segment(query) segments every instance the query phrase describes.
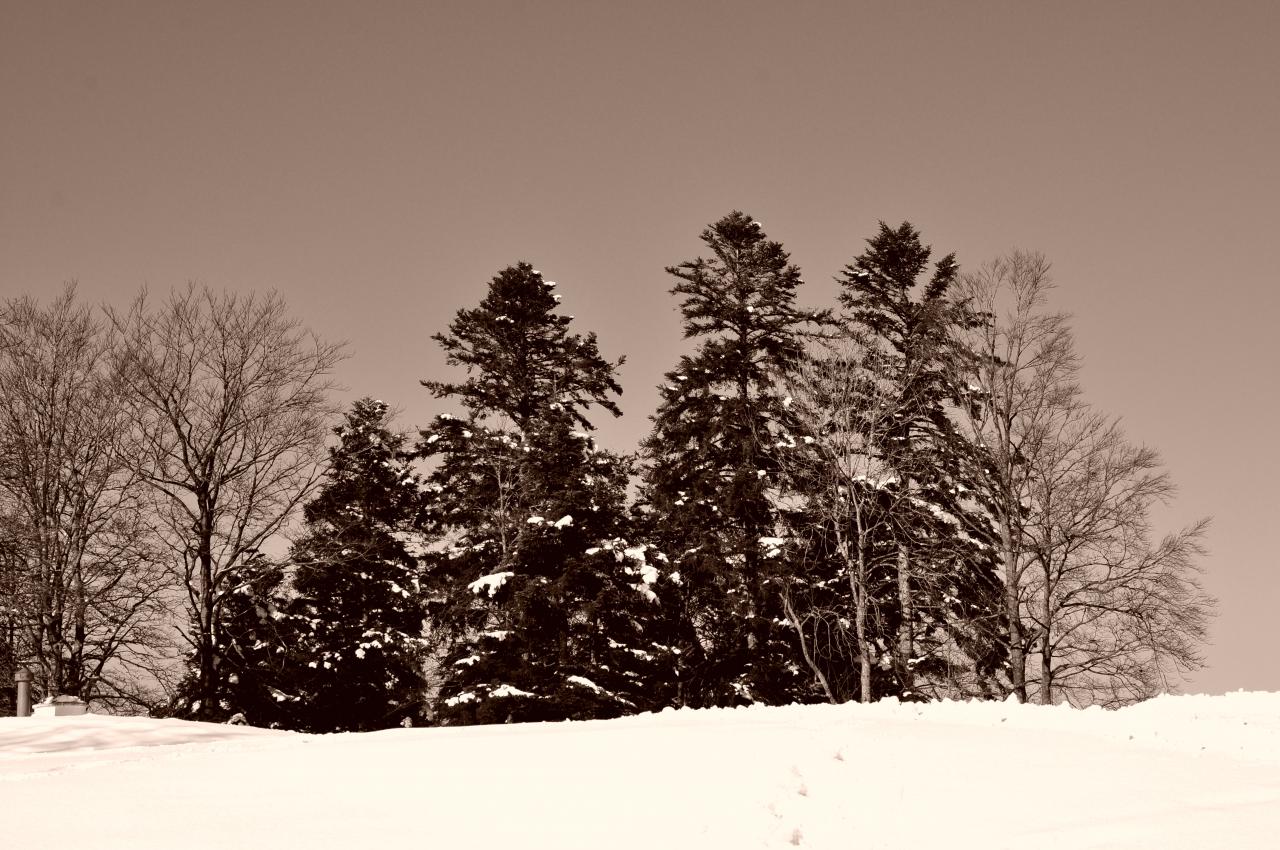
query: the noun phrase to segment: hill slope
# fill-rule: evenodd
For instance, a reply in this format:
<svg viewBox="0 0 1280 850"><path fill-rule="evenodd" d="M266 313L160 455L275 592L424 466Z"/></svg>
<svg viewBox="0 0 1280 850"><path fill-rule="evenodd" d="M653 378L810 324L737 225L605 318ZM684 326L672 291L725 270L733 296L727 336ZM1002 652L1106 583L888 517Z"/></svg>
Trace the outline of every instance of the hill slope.
<svg viewBox="0 0 1280 850"><path fill-rule="evenodd" d="M1220 697L1167 697L1117 712L993 703L882 704L671 712L612 721L456 729L400 729L361 735L316 736L183 722L111 717L0 719L0 798L5 805L4 846L34 846L51 838L61 845L100 848L348 848L377 841L422 848L756 848L760 847L863 848L964 847L1271 848L1280 837L1280 694L1238 693Z"/></svg>

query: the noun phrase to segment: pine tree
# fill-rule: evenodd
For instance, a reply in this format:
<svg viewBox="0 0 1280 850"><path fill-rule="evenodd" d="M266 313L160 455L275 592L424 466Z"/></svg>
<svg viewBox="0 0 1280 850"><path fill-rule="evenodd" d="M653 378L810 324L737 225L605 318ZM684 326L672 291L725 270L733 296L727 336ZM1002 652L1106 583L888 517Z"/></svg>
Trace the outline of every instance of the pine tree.
<svg viewBox="0 0 1280 850"><path fill-rule="evenodd" d="M654 429L642 448L646 459L644 500L682 582L672 615L680 663L673 703L694 706L723 705L751 702L784 703L813 696L813 684L801 665L796 636L782 624L781 578L792 568L778 537L783 521L776 497L781 447L788 443L795 424L773 379L802 353L807 335L819 328L827 316L794 305L801 275L779 243L768 240L759 223L736 211L706 229L700 237L713 254L666 269L680 281L671 291L681 298L685 337L701 340L696 353L681 357L678 367L667 375Z"/></svg>
<svg viewBox="0 0 1280 850"><path fill-rule="evenodd" d="M422 714L426 686L423 669L423 612L419 590L419 566L409 544L420 501L418 484L402 434L390 430L387 404L366 398L355 402L344 423L335 429L340 444L330 450L330 464L318 495L305 506L306 534L292 549L294 599L288 609L297 637L292 651L296 723L308 732L363 731L392 727Z"/></svg>
<svg viewBox="0 0 1280 850"><path fill-rule="evenodd" d="M865 360L888 382L891 423L878 438L880 456L895 473L893 534L896 551L897 606L890 610L896 645L892 657L900 694L918 696L918 681L945 682L953 692L958 680L956 651L972 669L967 682L981 690L1006 652L998 620L1000 589L989 539L969 533L985 524L966 515L984 509L971 497L981 489L968 476L976 448L961 438L949 412L961 401L951 379L957 353L952 347L957 329L981 320L950 294L959 270L954 255L946 255L929 268L931 248L921 243L919 232L906 221L895 230L882 223L866 249L842 272L840 301L848 335L865 347ZM926 273L930 273L917 298L912 295Z"/></svg>
<svg viewBox="0 0 1280 850"><path fill-rule="evenodd" d="M456 398L468 412L466 420L443 414L422 435L418 450L436 464L427 479L427 524L438 540L429 556L428 587L430 619L442 664L436 714L442 722L463 723L608 717L647 708L645 684L659 655L647 637L645 623L663 578L627 536L625 502L628 468L623 459L597 448L588 433L587 410L595 404L617 416L615 366L600 356L595 336L569 333L571 317L558 315L554 284L523 262L497 274L479 308L460 311L446 335L437 335L451 365L465 366L469 377L460 383L424 382L439 398Z"/></svg>

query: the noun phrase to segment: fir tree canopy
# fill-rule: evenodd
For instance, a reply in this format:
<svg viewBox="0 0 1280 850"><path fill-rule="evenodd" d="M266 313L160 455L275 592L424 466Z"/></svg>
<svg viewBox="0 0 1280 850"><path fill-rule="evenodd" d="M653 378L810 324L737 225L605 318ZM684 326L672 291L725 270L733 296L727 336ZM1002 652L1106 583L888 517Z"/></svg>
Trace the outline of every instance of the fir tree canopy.
<svg viewBox="0 0 1280 850"><path fill-rule="evenodd" d="M460 382L422 381L437 398L456 397L475 417L506 416L522 431L553 405L561 405L584 429L593 427L583 412L594 403L618 417L621 413L612 397L622 394L613 372L624 360L611 363L601 356L595 334L575 335L567 329L573 317L555 313L561 297L554 293L555 283L544 279L540 272L524 261L505 269L491 280L487 295L477 308L460 310L446 333L432 336L444 349L448 365L465 367L468 377Z"/></svg>

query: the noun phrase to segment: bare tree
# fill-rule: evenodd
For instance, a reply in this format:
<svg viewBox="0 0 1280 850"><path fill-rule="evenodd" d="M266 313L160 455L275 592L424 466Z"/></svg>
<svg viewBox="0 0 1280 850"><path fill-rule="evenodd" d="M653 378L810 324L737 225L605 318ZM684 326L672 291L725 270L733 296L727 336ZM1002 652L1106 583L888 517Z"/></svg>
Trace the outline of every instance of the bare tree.
<svg viewBox="0 0 1280 850"><path fill-rule="evenodd" d="M341 346L326 342L289 317L278 294L238 296L189 285L153 307L144 291L125 314L110 313L124 340L124 372L129 376L132 410L142 432L139 468L153 492L157 526L185 595L191 619L186 636L192 652L193 699L191 710L197 717L214 714L220 609L229 589L225 577L282 530L318 482L329 423L338 410L330 402L331 372L345 355Z"/></svg>
<svg viewBox="0 0 1280 850"><path fill-rule="evenodd" d="M1030 646L1022 616L1027 603L1026 573L1032 561L1024 532L1025 509L1031 497L1031 468L1027 460L1038 455L1053 435L1061 410L1071 406L1081 393L1077 381L1079 364L1066 314L1045 312L1046 300L1053 286L1048 262L1041 254L1016 251L962 276L956 295L985 320L957 330L959 338L952 351L965 355L953 361L953 382L967 403L960 406L957 418L979 452L973 475L982 485L1004 579L1004 614L1009 637L1008 673L1012 692L1023 702L1027 700L1026 659Z"/></svg>
<svg viewBox="0 0 1280 850"><path fill-rule="evenodd" d="M958 415L979 452L973 475L982 488L981 500L992 523L1004 579L1004 614L1009 636L1009 689L1021 700L1051 701L1056 693L1078 702L1132 701L1169 685L1167 671L1199 667L1198 649L1212 605L1195 581L1195 561L1207 523L1201 522L1148 547L1150 507L1171 497L1173 489L1154 452L1127 445L1117 425L1085 405L1078 381L1079 362L1067 315L1046 309L1052 283L1049 264L1040 253L1013 252L963 277L957 294L988 321L963 329L954 349L967 355L955 361L953 380L966 400ZM1034 671L1027 670L1032 657L1039 657Z"/></svg>
<svg viewBox="0 0 1280 850"><path fill-rule="evenodd" d="M1035 633L1039 665L1034 684L1038 701L1048 704L1061 697L1075 704L1124 705L1170 690L1182 674L1203 667L1201 649L1215 602L1201 590L1197 575L1208 519L1151 543L1151 508L1172 498L1175 490L1155 451L1128 443L1116 422L1080 404L1063 411L1058 430L1031 462L1031 508L1025 524L1026 540L1034 566L1028 584L1028 605L1023 618Z"/></svg>
<svg viewBox="0 0 1280 850"><path fill-rule="evenodd" d="M886 458L885 443L896 426L896 392L883 365L877 362L874 349L846 337L825 343L823 350L801 359L781 380L799 429L784 460L785 478L802 503L797 512L809 521L798 533L808 538L805 550L821 553L829 549L838 562L848 590L848 600L826 605L813 596L797 601L794 583L784 584L784 610L799 635L804 656L832 702L845 695L836 693L822 662L841 664L844 646L852 649L859 673L857 695L862 703L873 700L872 672L883 654L873 639L884 630L872 624L881 620L877 602L897 575L896 559L888 566L884 541L892 537L895 511L904 495L894 465ZM852 607L852 636L846 612ZM888 553L896 558L896 547Z"/></svg>
<svg viewBox="0 0 1280 850"><path fill-rule="evenodd" d="M118 689L131 677L129 670L157 658L164 644L164 573L156 565L153 537L146 521L142 487L130 457L134 427L124 401L125 383L111 358L118 340L88 307L75 304L74 284L45 308L27 296L0 306L0 519L3 607L13 659L33 665L38 693L48 696L70 694L89 700Z"/></svg>

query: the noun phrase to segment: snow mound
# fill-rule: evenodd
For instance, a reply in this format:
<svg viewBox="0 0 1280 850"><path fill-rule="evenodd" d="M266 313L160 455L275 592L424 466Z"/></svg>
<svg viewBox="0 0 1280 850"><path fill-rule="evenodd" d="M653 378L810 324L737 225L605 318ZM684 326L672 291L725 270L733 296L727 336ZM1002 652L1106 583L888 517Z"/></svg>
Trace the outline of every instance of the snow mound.
<svg viewBox="0 0 1280 850"><path fill-rule="evenodd" d="M0 760L15 754L45 754L184 745L209 745L296 737L297 733L261 729L240 725L196 723L172 719L161 720L139 717L122 717L89 714L75 717L0 718Z"/></svg>

